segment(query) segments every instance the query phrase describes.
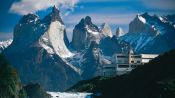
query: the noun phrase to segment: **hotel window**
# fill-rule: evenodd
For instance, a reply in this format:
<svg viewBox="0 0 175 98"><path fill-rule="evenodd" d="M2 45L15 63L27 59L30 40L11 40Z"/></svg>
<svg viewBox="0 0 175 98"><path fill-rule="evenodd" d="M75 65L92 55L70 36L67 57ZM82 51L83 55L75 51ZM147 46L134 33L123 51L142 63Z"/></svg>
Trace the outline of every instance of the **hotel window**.
<svg viewBox="0 0 175 98"><path fill-rule="evenodd" d="M141 56L131 56L131 58L141 58Z"/></svg>
<svg viewBox="0 0 175 98"><path fill-rule="evenodd" d="M140 64L142 62L138 61L136 62Z"/></svg>
<svg viewBox="0 0 175 98"><path fill-rule="evenodd" d="M131 63L134 63L134 61L131 61Z"/></svg>
<svg viewBox="0 0 175 98"><path fill-rule="evenodd" d="M128 68L130 66L128 65L118 65L118 68Z"/></svg>
<svg viewBox="0 0 175 98"><path fill-rule="evenodd" d="M120 60L118 60L118 63L122 63L122 61Z"/></svg>
<svg viewBox="0 0 175 98"><path fill-rule="evenodd" d="M128 56L117 56L117 58L128 58Z"/></svg>

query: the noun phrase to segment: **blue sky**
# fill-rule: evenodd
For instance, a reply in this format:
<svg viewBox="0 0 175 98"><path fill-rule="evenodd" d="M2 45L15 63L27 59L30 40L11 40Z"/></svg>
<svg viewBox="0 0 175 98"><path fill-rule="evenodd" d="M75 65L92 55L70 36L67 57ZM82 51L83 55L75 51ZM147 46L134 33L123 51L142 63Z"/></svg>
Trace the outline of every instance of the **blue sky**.
<svg viewBox="0 0 175 98"><path fill-rule="evenodd" d="M56 5L61 11L63 20L66 26L67 34L70 40L71 40L72 34L72 30L77 23L83 18L86 16L91 16L93 23L99 26L103 23L108 23L111 27L114 34L116 29L119 26L123 28L125 32L128 32L128 26L129 24L134 18L137 14L141 14L147 12L152 15L154 14L163 15L171 14L175 14L175 0L1 0L0 3L0 13L1 11L0 18L0 40L5 40L9 38L12 38L13 33L13 29L14 27L22 16L28 13L37 13L42 18L51 11L50 7L54 5Z"/></svg>

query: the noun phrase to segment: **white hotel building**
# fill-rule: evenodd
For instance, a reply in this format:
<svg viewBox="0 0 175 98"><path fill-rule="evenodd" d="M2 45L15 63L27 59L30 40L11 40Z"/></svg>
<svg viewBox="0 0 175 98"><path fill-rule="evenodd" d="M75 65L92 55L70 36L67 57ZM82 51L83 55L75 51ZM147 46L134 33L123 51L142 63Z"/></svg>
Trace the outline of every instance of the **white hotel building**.
<svg viewBox="0 0 175 98"><path fill-rule="evenodd" d="M131 52L127 54L116 54L112 57L113 59L111 64L108 64L104 65L100 68L100 72L101 76L112 76L121 75L129 72L133 69L140 65L144 65L142 64L147 63L151 60L158 56L159 55L153 54L137 54L139 55L133 54L133 52Z"/></svg>

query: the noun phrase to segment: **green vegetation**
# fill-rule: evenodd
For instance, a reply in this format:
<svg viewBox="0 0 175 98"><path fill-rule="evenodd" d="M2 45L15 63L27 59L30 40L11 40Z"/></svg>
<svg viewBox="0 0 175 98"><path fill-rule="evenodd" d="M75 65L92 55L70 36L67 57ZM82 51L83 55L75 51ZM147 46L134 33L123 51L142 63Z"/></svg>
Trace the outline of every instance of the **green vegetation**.
<svg viewBox="0 0 175 98"><path fill-rule="evenodd" d="M33 83L29 84L26 86L24 88L27 93L27 94L29 97L30 98L51 98L51 95L47 94L43 88L38 84L31 84Z"/></svg>
<svg viewBox="0 0 175 98"><path fill-rule="evenodd" d="M51 98L51 96L45 92L43 88L38 84L30 84L26 86L25 85L24 89L21 83L20 79L16 70L11 66L9 64L0 53L0 98Z"/></svg>
<svg viewBox="0 0 175 98"><path fill-rule="evenodd" d="M102 95L100 96L96 96L94 95L95 98L175 98L175 59L174 61L175 53L175 49L171 51L166 53L162 55L161 55L148 63L135 69L129 74L118 76L111 78L96 77L96 78L90 80L82 81L77 84L68 90L69 91L74 91L83 92L85 91L93 93L102 93Z"/></svg>
<svg viewBox="0 0 175 98"><path fill-rule="evenodd" d="M27 98L26 95L25 91L23 90L23 86L22 88L21 82L15 69L11 67L3 57L4 56L0 55L0 98Z"/></svg>
<svg viewBox="0 0 175 98"><path fill-rule="evenodd" d="M96 77L92 79L88 80L84 80L78 83L66 91L75 91L76 92L77 91L90 92L94 90L95 88L99 88L96 86L98 86L104 82L104 81L109 80L112 78L110 77L102 77L98 76L100 77Z"/></svg>

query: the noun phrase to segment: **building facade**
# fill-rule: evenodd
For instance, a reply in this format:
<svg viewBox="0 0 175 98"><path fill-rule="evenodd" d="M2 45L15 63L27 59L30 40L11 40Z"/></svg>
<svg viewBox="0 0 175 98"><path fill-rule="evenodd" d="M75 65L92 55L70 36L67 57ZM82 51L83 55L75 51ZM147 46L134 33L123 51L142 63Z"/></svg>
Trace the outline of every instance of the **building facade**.
<svg viewBox="0 0 175 98"><path fill-rule="evenodd" d="M100 70L101 70L101 75L104 76L108 76L106 77L111 76L122 75L128 73L134 69L138 66L140 66L144 64L144 63L148 63L151 60L158 56L159 55L153 54L139 54L137 55L130 52L131 53L125 54L115 54L112 58L112 63L110 64L106 64L102 66Z"/></svg>

